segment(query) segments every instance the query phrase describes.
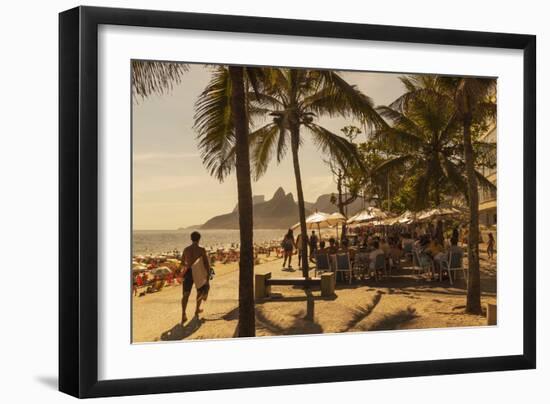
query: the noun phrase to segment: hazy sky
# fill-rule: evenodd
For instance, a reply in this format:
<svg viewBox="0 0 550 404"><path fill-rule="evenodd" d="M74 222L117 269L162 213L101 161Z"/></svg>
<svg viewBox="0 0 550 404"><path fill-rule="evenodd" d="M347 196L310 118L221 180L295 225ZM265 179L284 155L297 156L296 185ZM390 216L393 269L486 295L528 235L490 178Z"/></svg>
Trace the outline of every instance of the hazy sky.
<svg viewBox="0 0 550 404"><path fill-rule="evenodd" d="M229 212L234 208L237 200L235 172L222 183L211 177L202 164L197 146L196 133L193 129L194 103L210 79L210 68L200 65L192 65L180 85L176 86L171 93L160 96L152 96L133 104L133 213L134 229L173 229L202 223L213 216ZM307 138L300 150L300 162L302 171L303 187L306 201L314 202L320 194L335 192L335 186L330 172L317 149ZM398 74L346 72L342 74L347 81L358 86L361 91L371 97L376 105L387 105L404 92ZM281 186L296 197L296 188L290 152L279 165L273 160L266 174L258 181L253 183L253 193L270 199L277 188ZM340 128L355 122L340 118L320 118L317 122L337 134L342 134Z"/></svg>

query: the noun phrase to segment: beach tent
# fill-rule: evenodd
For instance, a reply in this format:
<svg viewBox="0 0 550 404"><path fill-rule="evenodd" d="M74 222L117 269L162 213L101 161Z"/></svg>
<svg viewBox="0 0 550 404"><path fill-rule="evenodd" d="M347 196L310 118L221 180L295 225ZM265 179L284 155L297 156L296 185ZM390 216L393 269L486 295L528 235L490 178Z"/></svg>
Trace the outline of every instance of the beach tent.
<svg viewBox="0 0 550 404"><path fill-rule="evenodd" d="M316 212L306 217L306 229L316 229L320 232L321 228L328 228L332 227L330 220L329 221L330 214L322 212ZM291 229L295 230L300 227L300 221L291 227Z"/></svg>
<svg viewBox="0 0 550 404"><path fill-rule="evenodd" d="M388 219L385 221L387 225L408 224L412 223L417 215L415 213L408 210L396 217Z"/></svg>
<svg viewBox="0 0 550 404"><path fill-rule="evenodd" d="M389 214L376 207L369 207L353 216L349 219L347 221L348 224L356 224L377 221L379 221L390 218Z"/></svg>
<svg viewBox="0 0 550 404"><path fill-rule="evenodd" d="M461 211L455 208L443 208L439 207L441 208L427 209L423 211L417 213L417 220L422 221L432 220L440 218L450 217L457 216L461 215Z"/></svg>
<svg viewBox="0 0 550 404"><path fill-rule="evenodd" d="M327 220L330 226L334 227L335 225L336 227L336 236L338 239L338 229L339 225L343 225L347 220L345 216L338 212L334 212L328 216Z"/></svg>

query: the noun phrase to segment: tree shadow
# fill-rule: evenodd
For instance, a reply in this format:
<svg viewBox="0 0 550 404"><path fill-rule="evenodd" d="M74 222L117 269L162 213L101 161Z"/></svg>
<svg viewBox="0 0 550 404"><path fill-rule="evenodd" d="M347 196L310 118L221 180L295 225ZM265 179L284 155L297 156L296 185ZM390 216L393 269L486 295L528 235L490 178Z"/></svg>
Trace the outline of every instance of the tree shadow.
<svg viewBox="0 0 550 404"><path fill-rule="evenodd" d="M408 306L405 310L401 310L395 313L389 314L373 324L369 327L368 331L377 331L394 330L398 329L398 326L401 326L409 322L418 317L417 313L415 308Z"/></svg>
<svg viewBox="0 0 550 404"><path fill-rule="evenodd" d="M346 332L350 330L363 320L369 316L380 301L382 297L382 293L379 292L373 297L373 301L369 304L365 306L356 307L356 308L352 310L352 316L346 325L346 327L340 332Z"/></svg>
<svg viewBox="0 0 550 404"><path fill-rule="evenodd" d="M322 298L312 294L310 289L304 289L305 296L296 296L299 300L296 299L292 301L306 301L306 311L301 311L295 316L292 325L283 327L274 321L268 318L268 317L262 308L256 308L256 322L258 328L267 330L270 333L274 335L292 335L315 334L322 334L323 330L322 326L314 320L315 316L315 300L320 299L327 300L330 298ZM276 301L280 301L285 298L281 298Z"/></svg>
<svg viewBox="0 0 550 404"><path fill-rule="evenodd" d="M304 296L285 296L281 294L276 294L275 296L266 298L258 299L256 302L257 305L262 305L267 304L273 302L290 302L311 301L309 300L318 301L331 301L335 300L339 297L335 294L331 296L322 296L318 295Z"/></svg>
<svg viewBox="0 0 550 404"><path fill-rule="evenodd" d="M197 331L201 327L204 322L205 321L200 319L195 315L185 326L182 326L180 322L170 329L162 333L160 339L163 341L178 341L187 338Z"/></svg>

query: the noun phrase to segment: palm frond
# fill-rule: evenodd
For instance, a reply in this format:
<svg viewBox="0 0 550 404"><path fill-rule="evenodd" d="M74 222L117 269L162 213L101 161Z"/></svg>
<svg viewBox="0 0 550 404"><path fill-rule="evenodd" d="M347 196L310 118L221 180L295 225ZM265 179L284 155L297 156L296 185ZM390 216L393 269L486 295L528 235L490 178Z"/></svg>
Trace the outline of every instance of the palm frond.
<svg viewBox="0 0 550 404"><path fill-rule="evenodd" d="M443 167L444 173L448 180L465 195L467 195L467 183L466 179L463 174L461 168L447 158L443 158Z"/></svg>
<svg viewBox="0 0 550 404"><path fill-rule="evenodd" d="M327 114L331 116L353 117L359 120L363 124L372 128L381 128L387 126L386 122L379 115L373 105L372 99L363 93L355 86L350 84L337 73L333 71L325 70L315 71L317 91L313 94L305 97L302 103L304 109L309 110L318 114Z"/></svg>
<svg viewBox="0 0 550 404"><path fill-rule="evenodd" d="M365 171L364 167L360 157L354 144L353 144L343 137L335 134L325 128L315 124L310 123L305 126L311 131L314 143L320 148L322 152L326 153L338 161L339 164L343 167L349 167L356 166Z"/></svg>
<svg viewBox="0 0 550 404"><path fill-rule="evenodd" d="M173 86L180 83L184 75L188 70L188 65L183 63L163 62L143 60L131 60L132 90L133 95L139 96L143 99L153 94L163 94L172 90Z"/></svg>
<svg viewBox="0 0 550 404"><path fill-rule="evenodd" d="M415 136L420 139L424 139L424 130L413 120L403 113L399 111L389 107L385 106L380 106L376 108L380 115L390 121L393 127L409 133Z"/></svg>
<svg viewBox="0 0 550 404"><path fill-rule="evenodd" d="M279 132L279 129L276 124L272 123L260 128L250 134L251 152L251 158L254 172L254 176L257 181L266 171L273 154L277 147L277 140Z"/></svg>
<svg viewBox="0 0 550 404"><path fill-rule="evenodd" d="M390 158L381 163L376 167L374 169L374 173L385 173L391 171L395 169L406 169L406 164L414 158L412 155L405 154L401 156Z"/></svg>
<svg viewBox="0 0 550 404"><path fill-rule="evenodd" d="M232 119L231 102L231 83L227 69L220 66L212 73L212 79L195 103L194 128L197 132L199 141L199 148L204 164L211 174L221 181L230 173L233 167L231 163L235 139Z"/></svg>
<svg viewBox="0 0 550 404"><path fill-rule="evenodd" d="M495 190L496 192L497 187L496 185L486 178L483 174L476 170L476 172L475 170L477 182L479 187L486 190Z"/></svg>

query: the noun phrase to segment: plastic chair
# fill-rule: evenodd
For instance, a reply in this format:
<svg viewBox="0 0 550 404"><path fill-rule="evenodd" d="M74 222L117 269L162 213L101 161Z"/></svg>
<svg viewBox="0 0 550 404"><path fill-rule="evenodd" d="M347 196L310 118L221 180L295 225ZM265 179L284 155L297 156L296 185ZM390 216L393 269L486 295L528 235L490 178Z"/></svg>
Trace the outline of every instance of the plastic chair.
<svg viewBox="0 0 550 404"><path fill-rule="evenodd" d="M328 272L332 272L331 271L328 254L324 253L316 253L315 256L315 269L314 273L316 277L318 273Z"/></svg>
<svg viewBox="0 0 550 404"><path fill-rule="evenodd" d="M455 251L456 252L449 252L448 261L442 261L440 267L440 279L442 279L442 268L448 271L449 277L449 281L451 285L453 285L452 272L462 271L464 279L467 281L467 272L463 265L463 253Z"/></svg>
<svg viewBox="0 0 550 404"><path fill-rule="evenodd" d="M352 268L350 258L348 253L344 253L346 254L336 254L336 268L335 273L341 272L343 273L348 272L349 274L349 282L351 285L352 277Z"/></svg>

